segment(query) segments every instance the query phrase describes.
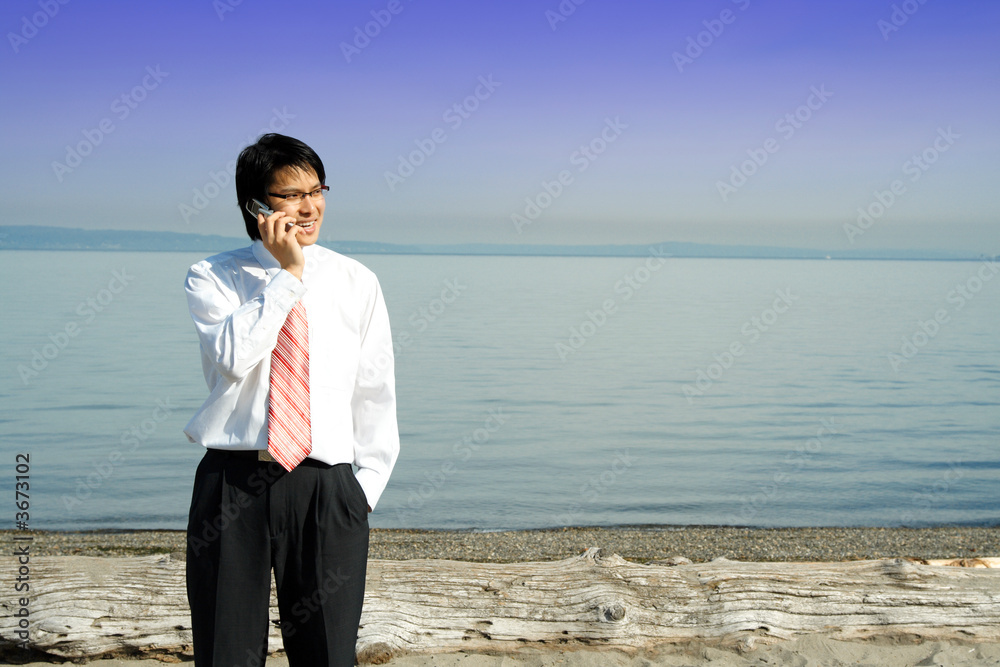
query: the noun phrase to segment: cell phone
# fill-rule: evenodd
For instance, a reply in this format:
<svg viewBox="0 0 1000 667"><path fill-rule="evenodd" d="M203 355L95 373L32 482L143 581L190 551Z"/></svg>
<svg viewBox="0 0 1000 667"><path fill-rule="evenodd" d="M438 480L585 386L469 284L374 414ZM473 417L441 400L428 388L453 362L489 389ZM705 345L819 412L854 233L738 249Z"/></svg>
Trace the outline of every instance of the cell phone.
<svg viewBox="0 0 1000 667"><path fill-rule="evenodd" d="M271 215L275 212L272 210L263 203L256 199L252 199L246 204L246 208L251 215L256 219L257 215L261 213L266 217Z"/></svg>

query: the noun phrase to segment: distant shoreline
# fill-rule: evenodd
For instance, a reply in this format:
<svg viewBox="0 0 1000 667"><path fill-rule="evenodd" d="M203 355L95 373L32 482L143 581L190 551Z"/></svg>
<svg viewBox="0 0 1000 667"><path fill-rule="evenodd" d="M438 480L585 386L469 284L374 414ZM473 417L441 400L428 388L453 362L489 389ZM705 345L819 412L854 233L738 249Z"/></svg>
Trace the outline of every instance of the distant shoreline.
<svg viewBox="0 0 1000 667"><path fill-rule="evenodd" d="M342 254L365 255L493 256L542 257L602 257L732 259L789 259L909 261L996 261L999 256L981 252L962 252L933 249L854 249L824 250L813 248L717 244L664 241L649 243L611 244L538 244L472 243L452 244L416 243L404 244L349 240L320 239L319 243ZM213 253L247 245L249 238L185 233L126 230L96 230L51 226L20 226L0 225L0 250L127 252L184 252Z"/></svg>
<svg viewBox="0 0 1000 667"><path fill-rule="evenodd" d="M893 257L883 257L879 256L863 257L751 256L728 256L718 255L676 256L672 255L668 258L672 260L697 259L746 260L844 261L888 261L911 262L976 262L997 261L996 259L983 257L977 258ZM439 257L448 256L471 257L509 257L542 258L562 257L567 258L634 258L638 255L618 254L564 254L485 252L438 252L396 251L390 252L368 251L352 251L331 247L330 249L341 254L353 256L418 256ZM214 253L222 250L125 248L79 248L45 247L5 248L0 245L0 251L19 252L104 252L115 253L119 252L174 253ZM230 248L241 247L235 245Z"/></svg>

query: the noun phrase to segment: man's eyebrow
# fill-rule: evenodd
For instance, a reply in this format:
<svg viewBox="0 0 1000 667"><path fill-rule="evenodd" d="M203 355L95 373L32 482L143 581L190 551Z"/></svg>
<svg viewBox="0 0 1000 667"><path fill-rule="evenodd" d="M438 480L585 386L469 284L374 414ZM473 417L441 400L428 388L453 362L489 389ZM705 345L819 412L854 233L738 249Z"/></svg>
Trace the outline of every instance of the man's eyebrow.
<svg viewBox="0 0 1000 667"><path fill-rule="evenodd" d="M298 188L293 186L277 189L280 194L281 193L302 192ZM315 185L310 188L307 192L311 192L321 187L321 184L318 180Z"/></svg>

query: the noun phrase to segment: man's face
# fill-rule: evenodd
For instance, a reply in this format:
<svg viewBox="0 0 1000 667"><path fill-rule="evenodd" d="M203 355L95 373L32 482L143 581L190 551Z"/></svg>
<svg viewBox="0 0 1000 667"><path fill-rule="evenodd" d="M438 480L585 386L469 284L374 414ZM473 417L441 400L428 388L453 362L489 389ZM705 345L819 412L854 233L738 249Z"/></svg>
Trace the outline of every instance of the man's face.
<svg viewBox="0 0 1000 667"><path fill-rule="evenodd" d="M296 236L300 246L312 245L318 240L326 203L322 195L301 197L298 202L268 195L268 201L271 208L295 219L297 224L303 231ZM276 172L268 189L268 193L301 195L319 190L321 184L316 173L311 168L306 170L295 167L287 167Z"/></svg>

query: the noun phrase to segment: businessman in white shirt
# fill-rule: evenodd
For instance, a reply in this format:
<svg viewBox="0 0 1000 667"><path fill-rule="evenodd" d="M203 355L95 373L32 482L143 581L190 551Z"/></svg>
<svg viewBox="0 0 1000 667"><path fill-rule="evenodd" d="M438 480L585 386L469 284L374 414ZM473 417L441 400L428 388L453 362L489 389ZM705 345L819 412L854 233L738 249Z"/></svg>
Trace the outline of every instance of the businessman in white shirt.
<svg viewBox="0 0 1000 667"><path fill-rule="evenodd" d="M326 205L325 171L318 155L302 141L269 133L239 154L236 173L237 198L252 246L216 255L190 267L185 285L190 311L200 341L202 365L210 395L184 430L190 440L207 448L195 477L188 527L187 582L197 667L265 664L271 569L275 575L283 641L291 667L353 666L364 591L368 546L368 517L385 488L399 451L391 335L384 299L376 276L362 264L317 245ZM253 199L266 206L263 213L251 214ZM285 359L298 353L301 363Z"/></svg>

